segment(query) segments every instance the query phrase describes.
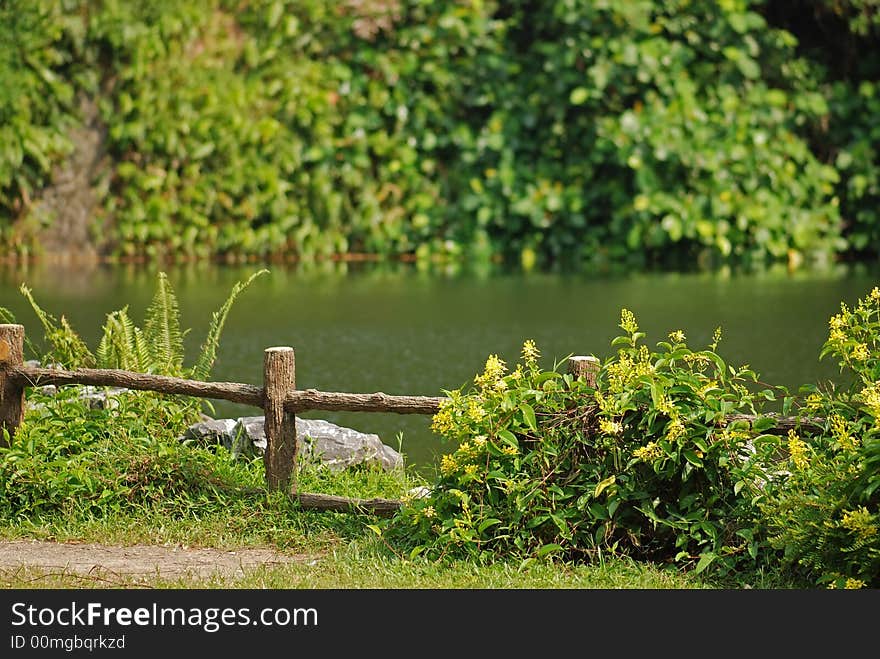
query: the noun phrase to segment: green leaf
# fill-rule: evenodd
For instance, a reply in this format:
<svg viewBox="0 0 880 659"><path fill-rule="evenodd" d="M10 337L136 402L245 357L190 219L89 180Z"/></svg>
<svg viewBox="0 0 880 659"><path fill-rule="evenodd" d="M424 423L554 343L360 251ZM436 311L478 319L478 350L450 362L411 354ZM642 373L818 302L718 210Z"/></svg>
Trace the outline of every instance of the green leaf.
<svg viewBox="0 0 880 659"><path fill-rule="evenodd" d="M755 432L763 433L768 429L776 427L776 422L773 418L766 416L760 416L752 422L752 427Z"/></svg>
<svg viewBox="0 0 880 659"><path fill-rule="evenodd" d="M700 558L695 569L695 573L698 574L702 572L709 567L709 566L717 557L715 553L711 552L707 552L700 555Z"/></svg>
<svg viewBox="0 0 880 659"><path fill-rule="evenodd" d="M569 99L572 105L581 105L586 102L589 96L589 91L584 87L577 87L571 91Z"/></svg>
<svg viewBox="0 0 880 659"><path fill-rule="evenodd" d="M698 457L694 451L685 448L682 452L687 461L693 465L699 467L703 467L703 461Z"/></svg>
<svg viewBox="0 0 880 659"><path fill-rule="evenodd" d="M534 410L528 403L520 402L519 409L521 410L524 419L529 428L533 430L537 430L536 418Z"/></svg>
<svg viewBox="0 0 880 659"><path fill-rule="evenodd" d="M606 488L615 483L616 477L614 474L601 481L597 484L594 490L594 497L598 497Z"/></svg>
<svg viewBox="0 0 880 659"><path fill-rule="evenodd" d="M486 529L490 527L501 523L501 520L494 518L489 518L480 523L478 527L478 533L482 534Z"/></svg>
<svg viewBox="0 0 880 659"><path fill-rule="evenodd" d="M553 543L543 545L537 550L536 555L537 558L542 558L554 552L559 552L562 548L559 544Z"/></svg>
<svg viewBox="0 0 880 659"><path fill-rule="evenodd" d="M518 448L519 444L514 434L506 429L502 429L497 432L498 437L508 444L514 447Z"/></svg>

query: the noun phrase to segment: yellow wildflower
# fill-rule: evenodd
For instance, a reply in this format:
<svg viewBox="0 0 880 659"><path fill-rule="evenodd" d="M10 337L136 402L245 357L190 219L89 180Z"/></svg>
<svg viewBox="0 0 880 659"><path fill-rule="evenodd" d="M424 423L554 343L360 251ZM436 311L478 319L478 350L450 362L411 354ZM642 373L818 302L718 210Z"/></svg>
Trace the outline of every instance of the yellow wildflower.
<svg viewBox="0 0 880 659"><path fill-rule="evenodd" d="M862 343L857 343L852 349L851 356L854 360L859 361L866 361L870 357L870 353L866 344Z"/></svg>
<svg viewBox="0 0 880 659"><path fill-rule="evenodd" d="M469 476L476 476L479 467L475 464L467 464L464 469L465 474Z"/></svg>
<svg viewBox="0 0 880 659"><path fill-rule="evenodd" d="M619 326L625 331L630 334L635 334L638 330L638 326L634 314L626 308L621 310L620 322Z"/></svg>
<svg viewBox="0 0 880 659"><path fill-rule="evenodd" d="M676 343L683 343L686 341L686 337L685 333L681 330L676 330L669 333L668 338L672 341Z"/></svg>
<svg viewBox="0 0 880 659"><path fill-rule="evenodd" d="M833 436L835 437L840 448L846 450L854 450L859 441L850 435L847 421L841 416L836 414L831 417L831 428Z"/></svg>
<svg viewBox="0 0 880 659"><path fill-rule="evenodd" d="M458 465L454 457L450 454L446 454L441 457L441 473L444 475L450 475L456 471L458 467Z"/></svg>
<svg viewBox="0 0 880 659"><path fill-rule="evenodd" d="M436 513L434 508L433 506L429 506L424 509L423 513L426 518L431 518L435 517Z"/></svg>
<svg viewBox="0 0 880 659"><path fill-rule="evenodd" d="M856 510L850 511L845 511L841 522L841 526L854 534L858 539L863 541L875 536L878 532L878 523L868 509L863 506Z"/></svg>
<svg viewBox="0 0 880 659"><path fill-rule="evenodd" d="M475 383L482 389L487 389L494 386L498 380L502 377L506 371L506 365L504 361L500 359L496 354L490 354L486 361L483 373L475 377Z"/></svg>
<svg viewBox="0 0 880 659"><path fill-rule="evenodd" d="M534 341L529 339L524 342L522 348L522 352L521 352L523 360L528 366L535 366L540 355L540 353Z"/></svg>
<svg viewBox="0 0 880 659"><path fill-rule="evenodd" d="M680 418L673 418L668 424L666 430L666 439L671 442L674 441L685 433L685 427Z"/></svg>
<svg viewBox="0 0 880 659"><path fill-rule="evenodd" d="M654 442L650 442L646 445L635 449L632 454L636 458L647 462L662 457L663 453L662 449Z"/></svg>
<svg viewBox="0 0 880 659"><path fill-rule="evenodd" d="M619 422L607 419L602 419L599 423L600 431L609 435L620 435L623 431L623 425Z"/></svg>
<svg viewBox="0 0 880 659"><path fill-rule="evenodd" d="M518 449L510 444L503 446L501 450L503 454L508 455L518 455Z"/></svg>
<svg viewBox="0 0 880 659"><path fill-rule="evenodd" d="M874 302L880 301L880 288L879 288L875 286L870 293L870 297Z"/></svg>
<svg viewBox="0 0 880 659"><path fill-rule="evenodd" d="M848 578L845 583L845 589L860 589L865 587L866 583L861 580L853 578Z"/></svg>
<svg viewBox="0 0 880 659"><path fill-rule="evenodd" d="M794 429L788 430L788 447L791 459L798 469L805 469L809 463L807 452L808 447L798 436Z"/></svg>
<svg viewBox="0 0 880 659"><path fill-rule="evenodd" d="M467 415L471 420L478 423L486 416L486 412L477 399L471 398L468 402Z"/></svg>
<svg viewBox="0 0 880 659"><path fill-rule="evenodd" d="M822 398L820 394L816 393L811 393L806 399L806 406L808 410L814 412L820 409L822 402Z"/></svg>
<svg viewBox="0 0 880 659"><path fill-rule="evenodd" d="M432 421L431 428L433 432L443 435L451 431L454 427L454 421L452 411L452 403L447 399L441 403L440 407L437 413L433 416Z"/></svg>

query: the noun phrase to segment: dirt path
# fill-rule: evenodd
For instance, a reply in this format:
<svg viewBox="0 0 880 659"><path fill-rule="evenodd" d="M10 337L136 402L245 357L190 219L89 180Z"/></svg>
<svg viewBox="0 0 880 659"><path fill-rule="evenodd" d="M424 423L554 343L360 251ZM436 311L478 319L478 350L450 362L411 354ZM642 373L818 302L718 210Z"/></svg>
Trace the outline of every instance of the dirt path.
<svg viewBox="0 0 880 659"><path fill-rule="evenodd" d="M34 540L0 541L0 572L9 574L24 569L34 569L44 572L82 575L86 576L159 577L168 579L187 575L202 577L218 576L240 577L255 567L313 560L313 556L284 553L269 549L241 549L230 551L207 548L141 545L125 546L112 546L89 543L64 543Z"/></svg>

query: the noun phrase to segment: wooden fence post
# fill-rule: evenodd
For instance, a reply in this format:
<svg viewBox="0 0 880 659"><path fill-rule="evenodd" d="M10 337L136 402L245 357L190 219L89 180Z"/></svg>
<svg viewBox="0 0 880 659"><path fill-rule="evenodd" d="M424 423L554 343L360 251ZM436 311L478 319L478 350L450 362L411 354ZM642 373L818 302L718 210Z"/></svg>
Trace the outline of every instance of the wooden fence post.
<svg viewBox="0 0 880 659"><path fill-rule="evenodd" d="M24 388L6 374L4 366L22 366L23 360L24 326L15 324L0 324L0 446L8 446L3 430L8 431L10 442L22 420L24 412Z"/></svg>
<svg viewBox="0 0 880 659"><path fill-rule="evenodd" d="M571 356L568 361L568 372L575 378L583 377L588 386L595 388L597 376L600 369L600 363L597 357L589 356Z"/></svg>
<svg viewBox="0 0 880 659"><path fill-rule="evenodd" d="M264 455L266 482L269 490L285 490L289 487L296 494L296 470L297 446L295 414L284 410L285 396L295 388L295 355L293 347L272 347L264 350L264 414L267 445Z"/></svg>

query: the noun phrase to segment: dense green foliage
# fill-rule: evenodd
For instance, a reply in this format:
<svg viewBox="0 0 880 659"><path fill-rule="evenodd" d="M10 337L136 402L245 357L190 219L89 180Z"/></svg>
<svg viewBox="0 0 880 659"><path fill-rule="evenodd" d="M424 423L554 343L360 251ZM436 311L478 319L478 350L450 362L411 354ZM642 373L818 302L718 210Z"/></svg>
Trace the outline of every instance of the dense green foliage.
<svg viewBox="0 0 880 659"><path fill-rule="evenodd" d="M64 135L76 113L76 91L98 98L110 163L97 187L105 216L95 227L102 245L117 255L325 256L352 252L503 256L516 260L660 258L756 260L878 251L878 66L856 56L878 40L874 1L823 2L814 12L767 0L641 0L627 3L568 0L473 2L398 0L198 2L75 0L58 3L3 0L2 38L16 44L0 63L2 134L0 145L0 209L4 243L28 251L30 201L71 146Z"/></svg>
<svg viewBox="0 0 880 659"><path fill-rule="evenodd" d="M821 419L801 428L801 433L790 432L787 439L790 475L786 478L772 480L760 500L762 522L773 545L783 550L785 559L793 565L804 568L821 583L833 587L880 587L880 289L874 288L870 294L859 301L853 310L841 304L841 311L830 319L829 336L820 354L836 358L842 371L853 377L848 387L805 387L807 397L799 414L806 420Z"/></svg>
<svg viewBox="0 0 880 659"><path fill-rule="evenodd" d="M436 556L467 554L484 561L499 553L538 557L551 554L570 560L595 561L601 555L620 555L704 570L711 564L725 572L759 560L760 541L752 533L756 511L752 500L767 474L752 457L755 442L768 440L760 432L774 425L768 416L724 425L725 414L758 414L762 401L776 396L772 390L756 385L756 375L746 367L730 368L712 347L696 351L687 348L685 334L676 330L653 351L638 342L644 337L630 312L623 310L617 354L603 364L595 387L554 370L544 371L537 366L537 348L529 341L523 347L523 362L511 372L493 355L471 390L451 392L450 401L434 418L435 431L460 443L454 453L442 457L440 478L431 496L404 512L392 530L414 545L412 551Z"/></svg>
<svg viewBox="0 0 880 659"><path fill-rule="evenodd" d="M631 312L622 313L616 354L603 362L595 386L571 375L537 367L538 349L528 340L523 346L523 360L512 372L493 354L472 386L449 392L449 400L434 417L434 430L458 446L441 460L439 476L428 495L402 510L383 532L411 552L436 559L466 556L481 563L511 554L527 560L549 556L571 561L596 561L600 556L621 555L720 575L767 568L830 587L877 587L880 582L880 447L878 436L880 404L880 289L876 288L852 310L845 307L830 320L831 333L821 356L834 355L857 377L850 390L829 384L803 386L803 399L762 383L747 366L731 367L717 353L720 329L707 349L690 350L680 329L649 351ZM783 415L797 409L795 427L781 433L779 417L762 409L779 398Z"/></svg>

